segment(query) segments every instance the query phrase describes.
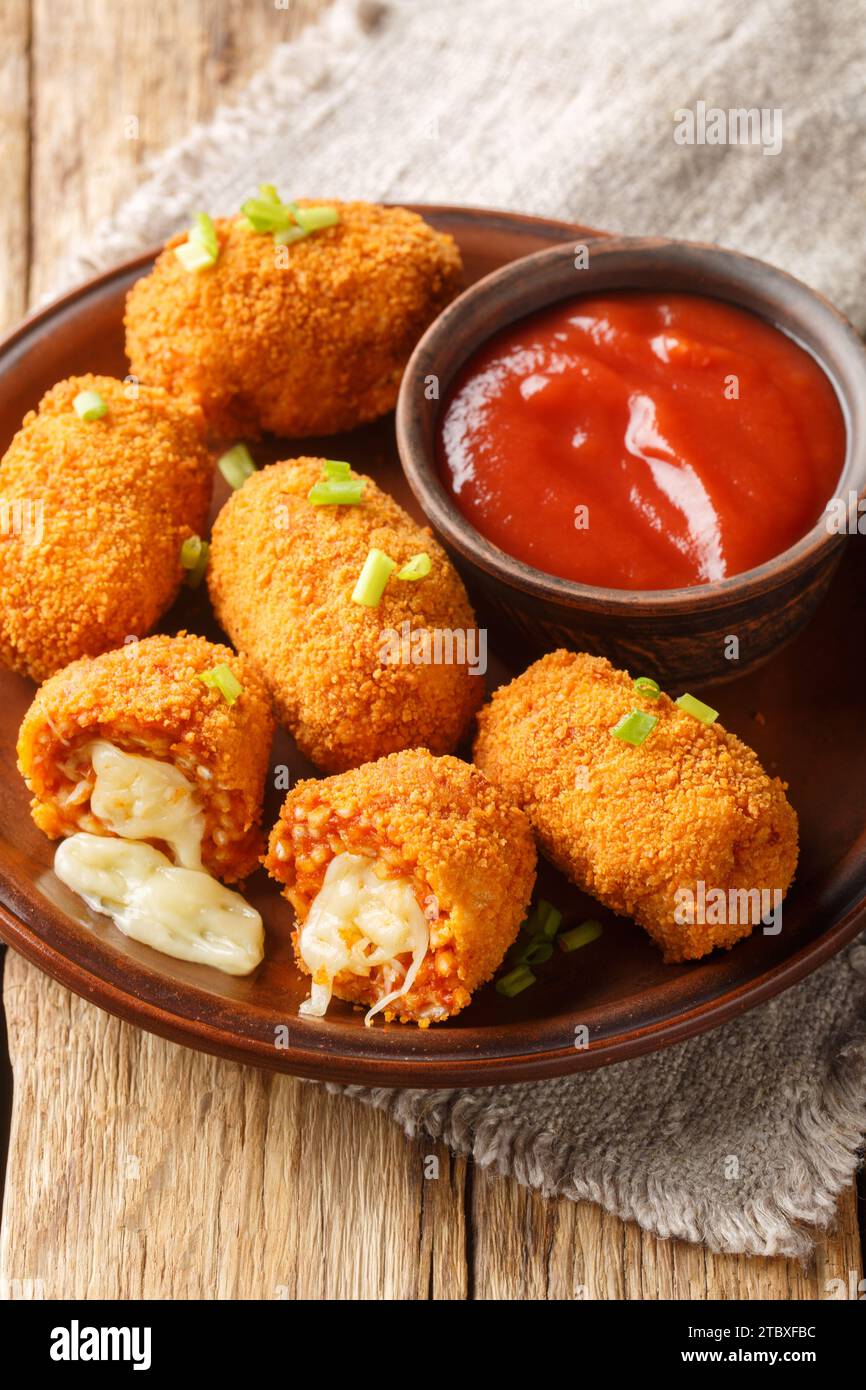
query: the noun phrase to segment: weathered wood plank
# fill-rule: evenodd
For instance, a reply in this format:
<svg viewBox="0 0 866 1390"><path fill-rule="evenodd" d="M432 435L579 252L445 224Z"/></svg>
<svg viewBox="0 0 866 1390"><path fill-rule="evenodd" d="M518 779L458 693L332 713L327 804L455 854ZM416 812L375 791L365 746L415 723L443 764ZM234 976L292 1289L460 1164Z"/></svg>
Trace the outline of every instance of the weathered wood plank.
<svg viewBox="0 0 866 1390"><path fill-rule="evenodd" d="M863 1277L856 1211L856 1193L852 1185L843 1198L834 1230L819 1240L815 1258L807 1268L794 1260L717 1255L680 1240L664 1241L645 1233L634 1223L624 1223L591 1204L545 1199L506 1180L476 1170L473 1175L474 1287L476 1297L484 1299L561 1299L692 1300L745 1298L759 1300L826 1299L829 1279Z"/></svg>
<svg viewBox="0 0 866 1390"><path fill-rule="evenodd" d="M5 334L23 314L27 307L30 251L30 155L29 134L30 112L30 0L5 0L0 7L0 147L3 159L3 196L0 200L0 333Z"/></svg>
<svg viewBox="0 0 866 1390"><path fill-rule="evenodd" d="M6 963L6 1008L14 1072L15 1100L0 1260L0 1276L13 1291L35 1281L46 1297L405 1299L466 1296L463 1167L438 1146L409 1143L385 1116L316 1087L193 1053L127 1026L78 999L11 952ZM425 1176L425 1157L439 1162L439 1176Z"/></svg>
<svg viewBox="0 0 866 1390"><path fill-rule="evenodd" d="M291 40L318 13L327 8L327 0L293 0L285 9L268 0L249 5L235 0L148 0L148 4L105 4L100 0L77 0L76 5L57 5L51 0L32 0L33 295L38 297L50 289L70 244L77 243L136 187L148 158L185 134L246 83L266 59L275 44ZM14 5L26 8L25 0L14 0Z"/></svg>

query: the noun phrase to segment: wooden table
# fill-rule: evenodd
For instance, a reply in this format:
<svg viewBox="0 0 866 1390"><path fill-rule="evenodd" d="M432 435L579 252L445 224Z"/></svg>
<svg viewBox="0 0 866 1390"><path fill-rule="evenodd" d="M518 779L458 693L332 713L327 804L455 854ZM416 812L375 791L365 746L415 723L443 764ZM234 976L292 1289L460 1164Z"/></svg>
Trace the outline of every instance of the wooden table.
<svg viewBox="0 0 866 1390"><path fill-rule="evenodd" d="M382 1116L311 1086L197 1055L119 1023L6 953L4 995L14 1087L3 1224L0 1296L133 1298L530 1298L677 1299L825 1297L827 1279L863 1275L855 1190L845 1193L834 1234L822 1240L807 1271L793 1261L716 1257L685 1243L657 1240L588 1204L543 1200L427 1142L411 1143ZM57 5L48 0L4 0L0 10L0 123L5 195L0 202L0 322L10 326L52 283L63 253L135 187L147 159L244 84L275 43L290 38L323 7L323 0L294 0L286 10L263 0L157 0ZM425 1178L425 1157L439 1157L439 1178ZM125 120L139 117L139 139L126 139Z"/></svg>

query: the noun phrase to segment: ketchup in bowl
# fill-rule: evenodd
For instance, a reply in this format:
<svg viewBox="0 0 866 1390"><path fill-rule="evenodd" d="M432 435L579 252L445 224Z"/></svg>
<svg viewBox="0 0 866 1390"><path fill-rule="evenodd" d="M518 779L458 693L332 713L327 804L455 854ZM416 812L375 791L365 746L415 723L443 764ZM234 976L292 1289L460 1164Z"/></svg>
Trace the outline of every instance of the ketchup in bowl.
<svg viewBox="0 0 866 1390"><path fill-rule="evenodd" d="M830 379L807 352L770 323L725 302L692 294L620 291L565 301L506 328L482 346L461 369L442 406L437 441L439 474L460 511L482 535L507 553L543 571L587 584L624 589L667 589L712 582L749 570L787 549L819 520L843 468L846 434L842 412Z"/></svg>

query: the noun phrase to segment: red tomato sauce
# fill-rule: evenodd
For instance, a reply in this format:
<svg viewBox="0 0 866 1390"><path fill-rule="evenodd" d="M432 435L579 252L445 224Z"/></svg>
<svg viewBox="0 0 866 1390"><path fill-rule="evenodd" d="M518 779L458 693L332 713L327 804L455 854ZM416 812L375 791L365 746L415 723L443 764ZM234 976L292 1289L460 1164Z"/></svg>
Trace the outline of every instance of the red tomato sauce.
<svg viewBox="0 0 866 1390"><path fill-rule="evenodd" d="M843 468L846 434L843 415L830 379L808 353L771 324L723 301L688 294L621 291L563 302L511 326L482 346L462 369L442 405L437 458L442 479L463 515L499 549L548 573L594 585L628 589L663 589L702 584L743 572L781 553L811 529L823 512Z"/></svg>

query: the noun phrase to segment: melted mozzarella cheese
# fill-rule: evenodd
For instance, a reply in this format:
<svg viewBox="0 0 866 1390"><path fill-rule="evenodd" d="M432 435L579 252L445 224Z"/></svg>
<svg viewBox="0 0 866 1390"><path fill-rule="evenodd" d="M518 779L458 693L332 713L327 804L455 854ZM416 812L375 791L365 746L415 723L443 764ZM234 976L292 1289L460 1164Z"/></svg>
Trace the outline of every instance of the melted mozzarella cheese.
<svg viewBox="0 0 866 1390"><path fill-rule="evenodd" d="M343 852L331 861L299 935L299 954L313 977L311 996L299 1007L302 1014L323 1017L330 1002L334 977L344 971L367 978L374 969L381 969L387 991L365 1015L365 1024L369 1026L374 1015L409 991L429 947L429 925L415 897L411 883L401 878L382 879L377 876L371 859ZM397 957L412 955L408 969Z"/></svg>
<svg viewBox="0 0 866 1390"><path fill-rule="evenodd" d="M82 750L91 761L96 777L91 796L91 809L116 835L133 840L159 839L169 845L178 863L187 869L201 869L201 843L204 831L204 815L198 803L193 785L172 764L148 757L124 752L105 740L96 740Z"/></svg>
<svg viewBox="0 0 866 1390"><path fill-rule="evenodd" d="M55 855L54 868L57 876L95 911L106 914L128 936L174 957L210 965L232 975L249 974L263 958L263 928L261 916L237 893L229 890L204 871L174 866L165 855L149 845L79 832L62 841Z"/></svg>
<svg viewBox="0 0 866 1390"><path fill-rule="evenodd" d="M82 832L71 835L57 849L53 866L58 877L94 910L109 916L123 933L173 957L207 964L233 975L248 975L263 959L263 926L261 916L237 893L225 888L202 867L201 847L206 821L194 787L174 765L141 755L125 753L106 740L95 740L81 749L92 765L95 777L90 796L90 809L113 834L105 837ZM155 839L169 846L177 864L148 843Z"/></svg>

